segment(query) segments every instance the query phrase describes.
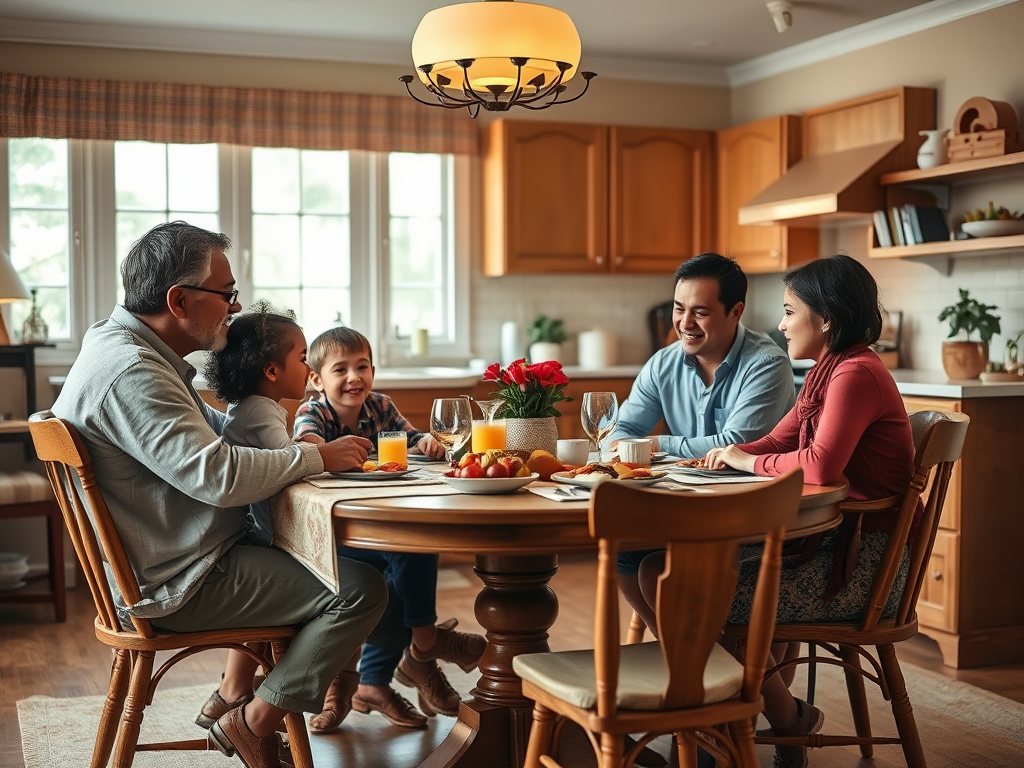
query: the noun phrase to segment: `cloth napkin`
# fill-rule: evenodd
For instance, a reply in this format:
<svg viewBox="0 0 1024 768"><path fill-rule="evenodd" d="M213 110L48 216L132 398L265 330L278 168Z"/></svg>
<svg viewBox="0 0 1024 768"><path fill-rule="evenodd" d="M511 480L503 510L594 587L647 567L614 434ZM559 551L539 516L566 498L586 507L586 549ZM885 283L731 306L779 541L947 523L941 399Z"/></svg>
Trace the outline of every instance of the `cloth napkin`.
<svg viewBox="0 0 1024 768"><path fill-rule="evenodd" d="M330 475L319 475L289 486L271 498L271 523L274 534L273 544L285 550L302 563L329 588L337 593L339 589L336 546L333 522L333 507L336 502L362 499L385 498L407 495L428 496L454 495L459 492L428 475L420 478L417 473L390 481L376 482L346 480Z"/></svg>
<svg viewBox="0 0 1024 768"><path fill-rule="evenodd" d="M562 485L553 485L541 486L534 483L526 487L526 490L549 500L560 502L588 502L591 494L589 489L573 486L576 490L569 491L570 486ZM569 495L559 492L563 488L572 495Z"/></svg>
<svg viewBox="0 0 1024 768"><path fill-rule="evenodd" d="M769 481L775 478L748 474L724 474L720 476L711 476L703 474L690 474L668 471L668 477L679 483L692 486L762 482Z"/></svg>

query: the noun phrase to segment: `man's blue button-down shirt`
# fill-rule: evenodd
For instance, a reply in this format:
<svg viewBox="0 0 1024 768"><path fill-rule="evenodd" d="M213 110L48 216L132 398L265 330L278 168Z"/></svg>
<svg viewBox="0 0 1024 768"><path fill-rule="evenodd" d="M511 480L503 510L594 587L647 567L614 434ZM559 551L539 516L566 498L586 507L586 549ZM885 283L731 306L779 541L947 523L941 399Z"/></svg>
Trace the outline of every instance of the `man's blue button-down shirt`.
<svg viewBox="0 0 1024 768"><path fill-rule="evenodd" d="M795 404L795 390L791 366L786 352L767 336L750 331L740 324L734 342L725 359L716 370L710 386L705 385L696 368L695 360L684 352L681 344L677 343L654 354L641 370L626 401L620 408L618 425L604 443L628 437L648 436L660 420L665 419L667 430L659 437L660 449L683 457L702 457L713 447L750 442L766 435Z"/></svg>

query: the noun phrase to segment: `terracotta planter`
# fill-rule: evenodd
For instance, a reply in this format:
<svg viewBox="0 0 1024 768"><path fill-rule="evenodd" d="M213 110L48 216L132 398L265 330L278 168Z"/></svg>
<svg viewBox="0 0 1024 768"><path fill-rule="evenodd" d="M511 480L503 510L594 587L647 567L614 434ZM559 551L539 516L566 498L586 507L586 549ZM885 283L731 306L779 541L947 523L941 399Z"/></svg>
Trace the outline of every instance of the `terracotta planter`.
<svg viewBox="0 0 1024 768"><path fill-rule="evenodd" d="M943 341L942 346L942 360L944 369L948 377L953 380L977 378L986 368L989 356L988 344L983 342L959 341Z"/></svg>
<svg viewBox="0 0 1024 768"><path fill-rule="evenodd" d="M546 450L553 455L556 455L558 435L555 417L545 417L541 418L506 418L506 449L511 450L519 450L531 452L538 449Z"/></svg>

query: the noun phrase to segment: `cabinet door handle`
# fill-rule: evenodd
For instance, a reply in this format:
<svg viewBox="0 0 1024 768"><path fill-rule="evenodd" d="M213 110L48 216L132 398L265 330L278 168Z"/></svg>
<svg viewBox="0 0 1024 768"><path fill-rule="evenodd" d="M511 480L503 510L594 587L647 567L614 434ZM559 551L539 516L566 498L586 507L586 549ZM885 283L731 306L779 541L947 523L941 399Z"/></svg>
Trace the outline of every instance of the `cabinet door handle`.
<svg viewBox="0 0 1024 768"><path fill-rule="evenodd" d="M770 251L770 257L774 260L778 260L780 257L780 252L778 249L774 249Z"/></svg>
<svg viewBox="0 0 1024 768"><path fill-rule="evenodd" d="M624 263L624 258L622 257L617 257L615 261L616 266L622 266Z"/></svg>
<svg viewBox="0 0 1024 768"><path fill-rule="evenodd" d="M595 259L595 263L598 265L602 265L604 262L604 257L601 255L597 255Z"/></svg>
<svg viewBox="0 0 1024 768"><path fill-rule="evenodd" d="M934 581L940 581L942 578L942 573L939 571L935 571L932 576Z"/></svg>

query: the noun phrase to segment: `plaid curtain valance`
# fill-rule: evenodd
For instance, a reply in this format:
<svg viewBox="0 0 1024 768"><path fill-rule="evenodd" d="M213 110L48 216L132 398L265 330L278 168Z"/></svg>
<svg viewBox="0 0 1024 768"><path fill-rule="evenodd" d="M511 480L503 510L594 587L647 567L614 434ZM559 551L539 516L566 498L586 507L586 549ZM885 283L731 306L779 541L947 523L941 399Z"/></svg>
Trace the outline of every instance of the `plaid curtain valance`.
<svg viewBox="0 0 1024 768"><path fill-rule="evenodd" d="M174 143L223 143L247 146L433 153L476 154L479 148L476 124L466 113L424 107L406 98L378 95L158 83L93 80L0 73L0 137L25 137L128 140Z"/></svg>

